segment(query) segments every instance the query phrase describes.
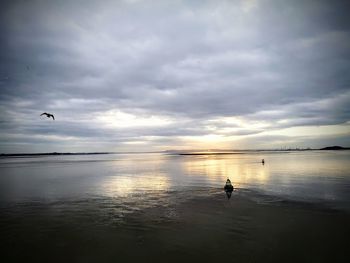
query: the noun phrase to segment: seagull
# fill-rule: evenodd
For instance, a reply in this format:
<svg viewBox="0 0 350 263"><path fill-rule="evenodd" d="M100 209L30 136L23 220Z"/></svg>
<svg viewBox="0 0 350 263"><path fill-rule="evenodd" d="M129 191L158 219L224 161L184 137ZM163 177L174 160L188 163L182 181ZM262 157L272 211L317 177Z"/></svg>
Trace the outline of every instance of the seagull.
<svg viewBox="0 0 350 263"><path fill-rule="evenodd" d="M43 113L39 116L45 115L49 118L52 117L53 119L54 120L55 120L54 115L49 113L43 112L45 113Z"/></svg>

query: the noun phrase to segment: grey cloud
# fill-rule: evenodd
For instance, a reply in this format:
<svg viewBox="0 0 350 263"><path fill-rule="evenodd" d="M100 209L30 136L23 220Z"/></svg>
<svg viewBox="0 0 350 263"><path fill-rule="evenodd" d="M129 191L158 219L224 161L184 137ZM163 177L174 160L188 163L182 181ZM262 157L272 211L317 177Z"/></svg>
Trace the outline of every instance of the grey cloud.
<svg viewBox="0 0 350 263"><path fill-rule="evenodd" d="M49 2L35 1L14 1L2 2L0 10L0 118L2 135L10 133L67 136L104 141L130 141L145 136L157 136L170 142L179 136L210 135L209 120L239 115L250 121L262 120L270 123L270 128L275 129L306 125L326 125L341 124L350 120L349 104L350 62L349 31L350 27L349 8L347 1L283 1L263 0L259 1L135 1L72 1ZM91 120L92 115L116 108L124 112L145 116L158 115L170 117L177 122L162 127L118 129L103 128ZM33 117L43 111L51 111L58 115L60 123L50 127ZM237 128L231 135L259 134L262 129ZM232 127L216 121L216 133L225 134L220 129ZM38 143L24 137L23 141ZM285 124L279 121L289 119Z"/></svg>

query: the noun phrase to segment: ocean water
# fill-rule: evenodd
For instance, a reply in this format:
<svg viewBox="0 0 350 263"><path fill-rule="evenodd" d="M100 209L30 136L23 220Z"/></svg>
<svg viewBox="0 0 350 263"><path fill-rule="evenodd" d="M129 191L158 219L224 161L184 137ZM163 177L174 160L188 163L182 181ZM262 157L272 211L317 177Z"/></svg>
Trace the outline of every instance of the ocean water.
<svg viewBox="0 0 350 263"><path fill-rule="evenodd" d="M314 203L323 203L339 209L350 210L350 151L301 151L297 152L237 152L233 154L215 155L184 155L157 153L125 154L49 156L17 158L0 158L0 205L4 207L19 203L30 203L71 202L84 200L108 198L113 200L114 204L118 204L123 212L130 212L155 205L164 204L168 202L178 202L197 196L220 192L227 178L231 179L236 191L246 194L260 202L284 200L302 201ZM265 164L260 163L265 158Z"/></svg>
<svg viewBox="0 0 350 263"><path fill-rule="evenodd" d="M235 258L234 262L346 262L350 256L347 249L350 232L350 151L301 151L297 152L237 152L233 154L182 155L161 153L50 156L0 159L0 244L3 262L23 262L28 260L38 262L165 262L215 262L219 259ZM228 177L233 182L234 190L230 199L226 197L223 187ZM265 158L265 164L260 163Z"/></svg>

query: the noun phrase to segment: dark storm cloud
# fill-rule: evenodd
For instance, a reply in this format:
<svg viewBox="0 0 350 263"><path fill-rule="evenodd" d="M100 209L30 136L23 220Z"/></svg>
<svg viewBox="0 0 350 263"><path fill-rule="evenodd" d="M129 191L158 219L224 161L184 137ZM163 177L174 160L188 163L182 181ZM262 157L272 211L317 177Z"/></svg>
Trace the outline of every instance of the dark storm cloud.
<svg viewBox="0 0 350 263"><path fill-rule="evenodd" d="M268 128L272 130L297 126L346 124L350 119L349 105L350 61L350 21L347 1L248 1L241 1L83 1L10 1L1 3L0 14L0 103L1 143L20 141L34 144L39 143L30 136L51 136L51 140L59 142L59 138L73 138L77 141L114 142L116 146L124 142L143 141L175 142L172 137L204 135L214 133L226 136L239 136L259 134ZM171 120L165 124L144 127L140 125L130 127L106 125L118 115L113 114L102 122L100 117L112 110L137 116L144 120L151 116ZM223 117L239 117L250 123L262 121L266 124L264 128L243 126L222 121ZM53 112L58 118L54 125L37 117L43 111Z"/></svg>

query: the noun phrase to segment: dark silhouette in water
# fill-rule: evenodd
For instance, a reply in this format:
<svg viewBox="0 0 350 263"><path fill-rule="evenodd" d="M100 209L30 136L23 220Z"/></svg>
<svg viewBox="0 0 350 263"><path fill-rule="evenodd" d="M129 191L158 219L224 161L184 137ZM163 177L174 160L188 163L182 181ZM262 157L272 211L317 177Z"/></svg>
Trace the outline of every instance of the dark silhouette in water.
<svg viewBox="0 0 350 263"><path fill-rule="evenodd" d="M45 113L43 113L39 116L45 115L49 118L52 117L53 119L54 120L55 120L54 115L49 113L43 112Z"/></svg>
<svg viewBox="0 0 350 263"><path fill-rule="evenodd" d="M265 163L264 159L261 159L263 160L261 161L263 166Z"/></svg>
<svg viewBox="0 0 350 263"><path fill-rule="evenodd" d="M225 191L228 199L230 199L232 194L232 191Z"/></svg>
<svg viewBox="0 0 350 263"><path fill-rule="evenodd" d="M231 183L230 179L228 178L225 184L224 189L226 193L228 199L231 197L233 189L233 185Z"/></svg>

